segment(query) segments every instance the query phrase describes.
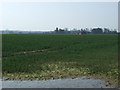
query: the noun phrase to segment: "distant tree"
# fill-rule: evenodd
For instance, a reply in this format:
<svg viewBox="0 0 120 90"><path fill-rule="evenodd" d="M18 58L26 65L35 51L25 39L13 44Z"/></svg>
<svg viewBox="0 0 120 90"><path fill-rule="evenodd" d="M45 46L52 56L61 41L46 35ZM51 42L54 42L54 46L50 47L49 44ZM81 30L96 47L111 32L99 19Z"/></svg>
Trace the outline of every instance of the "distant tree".
<svg viewBox="0 0 120 90"><path fill-rule="evenodd" d="M68 28L64 28L65 31L68 31Z"/></svg>
<svg viewBox="0 0 120 90"><path fill-rule="evenodd" d="M76 27L75 29L74 27L72 31L77 31Z"/></svg>
<svg viewBox="0 0 120 90"><path fill-rule="evenodd" d="M86 34L86 31L83 29L81 29L81 34Z"/></svg>
<svg viewBox="0 0 120 90"><path fill-rule="evenodd" d="M89 32L89 29L87 28L85 28L85 31Z"/></svg>
<svg viewBox="0 0 120 90"><path fill-rule="evenodd" d="M103 29L101 28L93 28L92 31L93 34L102 34L103 33Z"/></svg>
<svg viewBox="0 0 120 90"><path fill-rule="evenodd" d="M110 31L111 34L117 34L117 31Z"/></svg>
<svg viewBox="0 0 120 90"><path fill-rule="evenodd" d="M114 33L117 33L117 31L118 30L114 29Z"/></svg>
<svg viewBox="0 0 120 90"><path fill-rule="evenodd" d="M58 32L58 27L56 27L55 32Z"/></svg>
<svg viewBox="0 0 120 90"><path fill-rule="evenodd" d="M104 33L107 34L105 33L110 33L110 30L108 28L104 28Z"/></svg>
<svg viewBox="0 0 120 90"><path fill-rule="evenodd" d="M60 32L66 31L63 29L59 29L59 33Z"/></svg>

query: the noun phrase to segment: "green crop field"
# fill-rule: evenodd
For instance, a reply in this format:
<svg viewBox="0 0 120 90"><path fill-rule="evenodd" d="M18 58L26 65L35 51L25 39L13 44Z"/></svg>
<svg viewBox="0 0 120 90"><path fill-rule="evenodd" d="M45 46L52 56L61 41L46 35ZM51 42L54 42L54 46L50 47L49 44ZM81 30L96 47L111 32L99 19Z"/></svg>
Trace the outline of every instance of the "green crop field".
<svg viewBox="0 0 120 90"><path fill-rule="evenodd" d="M5 77L9 77L9 79L38 79L65 78L70 77L75 78L73 77L87 76L91 76L99 78L104 78L109 79L113 81L117 80L118 72L118 36L116 35L43 35L35 34L37 35L31 34L15 34L13 35L2 35L2 46L3 44L2 51L3 56L2 60L2 64L3 76Z"/></svg>

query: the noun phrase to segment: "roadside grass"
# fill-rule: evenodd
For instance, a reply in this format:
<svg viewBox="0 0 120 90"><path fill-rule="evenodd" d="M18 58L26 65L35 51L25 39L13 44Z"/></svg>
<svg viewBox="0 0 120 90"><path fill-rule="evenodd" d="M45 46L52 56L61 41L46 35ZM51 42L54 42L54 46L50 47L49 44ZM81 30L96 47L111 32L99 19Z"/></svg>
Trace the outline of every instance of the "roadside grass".
<svg viewBox="0 0 120 90"><path fill-rule="evenodd" d="M73 78L83 76L93 76L98 78L100 77L104 77L104 79L108 79L115 83L118 77L118 42L117 35L3 35L3 56L2 63L3 76L8 77L10 77L7 79L27 79L29 80L38 79L36 80L45 79L66 78L71 77ZM16 53L25 51L40 50L44 50L47 49L47 51L33 53L29 53L25 54L24 53L20 54L16 54Z"/></svg>

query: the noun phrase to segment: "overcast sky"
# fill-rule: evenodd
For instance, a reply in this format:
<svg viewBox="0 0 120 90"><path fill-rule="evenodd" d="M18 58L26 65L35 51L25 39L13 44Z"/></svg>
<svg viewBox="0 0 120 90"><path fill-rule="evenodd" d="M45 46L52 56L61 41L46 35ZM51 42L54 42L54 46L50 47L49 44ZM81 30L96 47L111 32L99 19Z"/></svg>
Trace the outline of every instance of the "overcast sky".
<svg viewBox="0 0 120 90"><path fill-rule="evenodd" d="M12 2L10 3L2 3L2 27L0 24L0 29L20 30L53 30L56 28L54 27L64 28L68 28L70 29L75 28L79 29L80 28L85 28L104 27L113 29L117 29L118 27L118 3L116 2L75 2L42 2L22 2L14 3L16 2Z"/></svg>

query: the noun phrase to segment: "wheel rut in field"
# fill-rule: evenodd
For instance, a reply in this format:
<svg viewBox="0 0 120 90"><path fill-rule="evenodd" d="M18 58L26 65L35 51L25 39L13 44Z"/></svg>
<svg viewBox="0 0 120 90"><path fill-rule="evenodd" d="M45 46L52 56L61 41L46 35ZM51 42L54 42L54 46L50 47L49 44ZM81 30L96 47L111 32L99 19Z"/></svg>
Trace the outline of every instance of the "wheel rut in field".
<svg viewBox="0 0 120 90"><path fill-rule="evenodd" d="M50 50L47 49L44 49L40 50L36 50L28 51L24 51L16 53L14 54L26 54L35 53L42 52L46 52Z"/></svg>
<svg viewBox="0 0 120 90"><path fill-rule="evenodd" d="M55 52L57 51L46 49L42 49L40 50L36 50L26 51L16 52L9 56L3 56L3 58L6 58L17 55L24 55L28 54L37 53L50 52Z"/></svg>

